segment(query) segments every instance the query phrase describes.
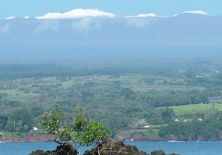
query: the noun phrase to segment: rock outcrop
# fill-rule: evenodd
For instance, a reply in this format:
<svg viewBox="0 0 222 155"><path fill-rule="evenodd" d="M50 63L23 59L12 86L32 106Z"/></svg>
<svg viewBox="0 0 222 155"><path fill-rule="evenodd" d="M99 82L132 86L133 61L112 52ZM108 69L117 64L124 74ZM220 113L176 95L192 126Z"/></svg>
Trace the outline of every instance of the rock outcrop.
<svg viewBox="0 0 222 155"><path fill-rule="evenodd" d="M168 155L162 150L156 150L152 152L151 151L151 155ZM172 154L167 154L170 155L178 155L180 154L170 153Z"/></svg>
<svg viewBox="0 0 222 155"><path fill-rule="evenodd" d="M124 144L124 142L122 141L110 139L99 145L97 147L87 151L82 155L150 155L142 151L139 151L136 146L132 146ZM28 155L78 155L78 154L77 150L74 149L72 145L66 144L65 144L57 147L57 149L53 151L49 151L43 152L45 151L39 150L35 151ZM164 151L160 150L156 150L156 151L151 152L151 155L167 155ZM173 154L168 154L171 155L177 155L179 154L171 153Z"/></svg>
<svg viewBox="0 0 222 155"><path fill-rule="evenodd" d="M144 152L140 151L134 146L125 145L122 141L116 140L108 140L102 144L98 145L97 147L92 149L93 150L87 151L83 154L85 155L148 155Z"/></svg>
<svg viewBox="0 0 222 155"><path fill-rule="evenodd" d="M45 152L41 150L38 150L31 153L30 155L78 155L78 154L77 150L74 149L72 145L66 144L58 146L56 150L52 151L47 151Z"/></svg>
<svg viewBox="0 0 222 155"><path fill-rule="evenodd" d="M151 155L166 155L166 153L162 150L158 150L151 152Z"/></svg>
<svg viewBox="0 0 222 155"><path fill-rule="evenodd" d="M109 140L108 140L102 144L98 145L97 147L85 152L84 155L150 155L142 151L139 151L136 146L125 145L122 141L117 140L113 140L111 139ZM167 155L164 151L160 150L158 150L151 152L151 155ZM173 154L168 154L171 155L177 155L179 154L171 153Z"/></svg>

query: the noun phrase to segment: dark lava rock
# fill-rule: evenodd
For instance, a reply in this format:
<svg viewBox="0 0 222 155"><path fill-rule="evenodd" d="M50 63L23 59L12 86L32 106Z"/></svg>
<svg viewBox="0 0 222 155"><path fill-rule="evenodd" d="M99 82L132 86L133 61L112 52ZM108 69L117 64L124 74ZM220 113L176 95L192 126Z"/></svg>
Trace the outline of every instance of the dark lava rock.
<svg viewBox="0 0 222 155"><path fill-rule="evenodd" d="M150 155L138 150L136 146L125 145L122 141L118 140L109 139L103 143L97 146L97 147L85 152L83 155ZM56 150L52 151L47 151L45 152L41 150L37 150L33 152L30 154L28 155L78 155L78 154L77 150L74 149L72 145L67 144L63 144L63 145L58 146ZM166 155L166 153L165 152L161 150L159 150L151 152L151 155ZM171 155L177 155L179 154L171 153L173 154L168 154Z"/></svg>
<svg viewBox="0 0 222 155"><path fill-rule="evenodd" d="M87 151L83 154L85 155L148 155L144 152L140 151L134 146L125 145L122 141L116 140L110 140L112 139L108 140L102 144L98 145L97 147L92 149L93 150Z"/></svg>
<svg viewBox="0 0 222 155"><path fill-rule="evenodd" d="M37 150L33 152L29 155L45 155L45 152L42 150Z"/></svg>
<svg viewBox="0 0 222 155"><path fill-rule="evenodd" d="M152 152L151 151L151 155L168 155L162 150L157 150ZM178 155L180 154L170 153L172 154L168 154L171 155Z"/></svg>
<svg viewBox="0 0 222 155"><path fill-rule="evenodd" d="M72 145L66 144L58 146L56 150L52 151L47 151L45 152L41 150L38 150L31 153L30 155L76 155L78 154L77 150L74 149Z"/></svg>
<svg viewBox="0 0 222 155"><path fill-rule="evenodd" d="M166 155L166 153L162 150L158 150L151 152L151 155Z"/></svg>

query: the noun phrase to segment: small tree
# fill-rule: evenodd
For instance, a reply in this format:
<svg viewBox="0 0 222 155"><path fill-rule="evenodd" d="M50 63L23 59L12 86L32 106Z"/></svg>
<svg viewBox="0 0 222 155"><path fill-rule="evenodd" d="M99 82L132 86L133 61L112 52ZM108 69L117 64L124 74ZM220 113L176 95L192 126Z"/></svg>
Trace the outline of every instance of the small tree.
<svg viewBox="0 0 222 155"><path fill-rule="evenodd" d="M98 122L93 120L93 121L88 119L81 109L76 111L76 113L71 123L67 120L67 118L63 112L57 107L58 108L56 108L50 112L48 112L44 113L41 117L41 121L40 122L45 131L55 136L55 142L56 142L62 145L66 144L70 142L74 143L75 145L74 146L76 150L78 150L80 145L91 145L89 144L104 142L102 141L109 137L109 132L103 125Z"/></svg>
<svg viewBox="0 0 222 155"><path fill-rule="evenodd" d="M44 130L50 134L55 136L54 139L54 141L60 144L62 144L66 142L71 140L71 132L72 130L68 124L66 124L65 120L65 116L63 112L57 107L52 110L52 111L44 113L41 117L41 118L40 122Z"/></svg>

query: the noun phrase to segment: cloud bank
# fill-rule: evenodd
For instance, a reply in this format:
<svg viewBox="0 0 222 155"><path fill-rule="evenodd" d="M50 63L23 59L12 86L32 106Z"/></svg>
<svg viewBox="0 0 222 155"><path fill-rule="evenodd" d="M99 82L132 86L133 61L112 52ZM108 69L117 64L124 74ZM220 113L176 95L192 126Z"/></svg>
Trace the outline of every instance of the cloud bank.
<svg viewBox="0 0 222 155"><path fill-rule="evenodd" d="M116 17L116 16L117 15L111 12L102 11L97 9L75 9L73 10L62 13L56 12L52 13L48 13L44 15L36 17L34 18L39 19L73 19L89 17L106 17L111 18ZM147 18L166 17L174 17L185 14L189 14L206 15L212 15L207 12L202 10L189 10L191 11L186 11L176 14L169 16L161 16L151 12L146 13L142 13L135 15L128 15L124 16L118 15L117 17L124 18ZM17 18L13 16L11 16L4 19L7 20L11 20ZM28 19L33 17L27 16L24 17L24 19Z"/></svg>
<svg viewBox="0 0 222 155"><path fill-rule="evenodd" d="M115 14L109 12L101 11L97 9L75 9L67 12L61 13L48 13L42 16L36 17L38 19L69 19L76 18L93 17L108 17L110 18L115 17Z"/></svg>
<svg viewBox="0 0 222 155"><path fill-rule="evenodd" d="M160 16L154 13L141 13L137 15L127 16L124 17L128 18L145 18L154 17L152 18L157 17L173 17L185 14L190 14L205 15L211 15L207 12L202 10L193 10L189 11L185 11L181 13L170 16Z"/></svg>
<svg viewBox="0 0 222 155"><path fill-rule="evenodd" d="M205 11L201 10L195 10L193 11L185 11L181 14L196 14L205 15L209 15L209 13Z"/></svg>

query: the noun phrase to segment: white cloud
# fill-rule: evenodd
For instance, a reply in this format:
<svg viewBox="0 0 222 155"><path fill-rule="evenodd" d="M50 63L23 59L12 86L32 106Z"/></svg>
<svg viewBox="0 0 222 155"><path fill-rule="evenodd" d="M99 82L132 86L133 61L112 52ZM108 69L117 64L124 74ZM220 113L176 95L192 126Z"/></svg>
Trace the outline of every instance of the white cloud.
<svg viewBox="0 0 222 155"><path fill-rule="evenodd" d="M138 14L137 17L158 17L156 14L152 13L146 13L148 14L141 13L143 14Z"/></svg>
<svg viewBox="0 0 222 155"><path fill-rule="evenodd" d="M196 10L192 11L186 11L181 14L196 14L205 15L209 15L209 13L205 11L201 10Z"/></svg>
<svg viewBox="0 0 222 155"><path fill-rule="evenodd" d="M15 19L15 16L11 16L6 18L4 19L7 20Z"/></svg>
<svg viewBox="0 0 222 155"><path fill-rule="evenodd" d="M132 26L140 28L144 28L144 27L153 23L156 21L156 17L161 17L163 16L159 16L154 13L140 13L140 14L133 16L126 16L124 17L129 19L127 19L127 23L125 23L129 26Z"/></svg>
<svg viewBox="0 0 222 155"><path fill-rule="evenodd" d="M96 9L75 9L67 12L61 13L48 13L42 16L36 17L38 19L68 19L75 18L92 17L115 17L115 14L108 12L101 11Z"/></svg>
<svg viewBox="0 0 222 155"><path fill-rule="evenodd" d="M124 16L127 18L145 18L154 17L152 18L157 17L161 17L165 18L170 17L174 17L185 14L191 14L206 15L211 15L207 12L202 10L193 10L191 11L185 11L181 13L170 16L160 16L154 13L141 13L137 15L133 16Z"/></svg>
<svg viewBox="0 0 222 155"><path fill-rule="evenodd" d="M24 19L29 19L31 17L29 16L25 16Z"/></svg>
<svg viewBox="0 0 222 155"><path fill-rule="evenodd" d="M138 17L142 18L153 17L161 17L159 16L154 13L142 13L134 16L124 16L127 18L134 18Z"/></svg>
<svg viewBox="0 0 222 155"><path fill-rule="evenodd" d="M185 14L191 14L204 15L211 15L207 12L202 10L194 10L190 11L185 11L179 14L176 14L172 16L174 17Z"/></svg>

